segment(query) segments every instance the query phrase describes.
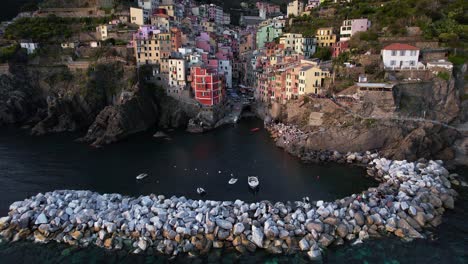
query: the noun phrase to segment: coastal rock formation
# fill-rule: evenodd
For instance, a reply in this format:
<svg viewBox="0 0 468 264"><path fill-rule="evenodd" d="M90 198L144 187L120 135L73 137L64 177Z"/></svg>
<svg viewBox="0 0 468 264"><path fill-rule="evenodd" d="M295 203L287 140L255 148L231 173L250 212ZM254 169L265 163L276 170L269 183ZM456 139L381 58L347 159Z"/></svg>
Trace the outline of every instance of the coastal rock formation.
<svg viewBox="0 0 468 264"><path fill-rule="evenodd" d="M0 76L0 125L17 124L23 124L31 120L32 116L41 116L41 112L40 110L45 104L40 98L41 96L40 91L36 90L26 78L22 78L15 75L8 75L4 74ZM17 70L22 72L22 76L26 74L26 70L21 68Z"/></svg>
<svg viewBox="0 0 468 264"><path fill-rule="evenodd" d="M96 118L94 122L90 127L85 137L80 140L96 146L108 144L115 142L135 133L145 131L156 124L159 110L152 94L145 87L135 86L132 92L127 92L121 102L115 105L108 106L102 110Z"/></svg>
<svg viewBox="0 0 468 264"><path fill-rule="evenodd" d="M328 98L310 98L308 102L294 101L287 104L279 111L277 106L266 112L266 116L301 130L305 134L301 137L288 138L285 134L281 136L276 133L277 129L273 129L273 137L278 139L277 144L295 156L299 156L307 152L323 150L336 150L340 152L362 152L368 150L379 150L384 157L395 159L402 159L415 160L419 158L450 160L454 159L455 151L454 144L461 134L455 129L445 126L441 123L426 121L415 118L400 117L390 113L373 116L366 114L364 109L359 108L345 107ZM373 107L362 105L366 108L373 109Z"/></svg>
<svg viewBox="0 0 468 264"><path fill-rule="evenodd" d="M100 194L89 191L56 191L38 195L12 204L8 216L0 218L0 235L7 241L29 240L41 243L52 241L73 245L86 246L92 244L109 249L124 249L132 253L155 252L168 255L187 254L205 254L212 248L230 248L241 253L263 249L275 254L303 251L313 260L321 259L321 249L334 244L339 245L347 241L358 243L365 239L390 233L405 239L425 238L424 228L438 226L445 210L454 208L457 192L452 189L452 182L460 180L456 174L449 174L440 161L429 161L421 159L416 162L398 161L376 158L378 154L364 153L341 154L337 152L333 155L350 163L367 165L367 173L381 184L377 187L331 202L260 202L194 200L183 197L145 196L134 198L116 194Z"/></svg>

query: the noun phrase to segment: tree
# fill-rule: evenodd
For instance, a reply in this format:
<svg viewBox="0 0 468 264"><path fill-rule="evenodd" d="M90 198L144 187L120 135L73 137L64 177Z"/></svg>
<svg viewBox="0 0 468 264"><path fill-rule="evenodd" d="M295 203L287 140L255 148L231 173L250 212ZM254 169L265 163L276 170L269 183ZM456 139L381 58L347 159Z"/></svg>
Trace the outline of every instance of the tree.
<svg viewBox="0 0 468 264"><path fill-rule="evenodd" d="M332 53L330 48L326 47L317 47L317 50L313 57L315 58L319 58L321 60L330 60L331 58Z"/></svg>

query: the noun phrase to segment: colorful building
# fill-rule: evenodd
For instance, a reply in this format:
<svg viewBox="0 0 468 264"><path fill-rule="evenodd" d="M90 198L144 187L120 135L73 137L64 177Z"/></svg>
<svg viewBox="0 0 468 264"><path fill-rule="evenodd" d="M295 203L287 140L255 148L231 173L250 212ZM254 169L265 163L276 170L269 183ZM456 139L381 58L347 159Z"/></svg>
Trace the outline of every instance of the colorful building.
<svg viewBox="0 0 468 264"><path fill-rule="evenodd" d="M263 26L258 28L256 36L256 45L257 49L264 47L265 43L274 41L274 40L282 35L282 28L277 28L272 24L268 24L270 25Z"/></svg>
<svg viewBox="0 0 468 264"><path fill-rule="evenodd" d="M367 19L353 19L349 20L344 20L342 25L340 29L340 41L345 41L350 39L354 34L358 32L367 31L370 27L371 26L371 22Z"/></svg>
<svg viewBox="0 0 468 264"><path fill-rule="evenodd" d="M145 64L155 64L160 66L160 73L167 73L169 69L168 68L168 60L167 60L170 56L172 47L170 38L171 34L166 32L162 32L158 29L152 26L142 26L133 36L133 42L136 60L138 66Z"/></svg>
<svg viewBox="0 0 468 264"><path fill-rule="evenodd" d="M137 25L141 26L147 24L150 18L150 11L146 10L146 9L131 7L130 10L130 22Z"/></svg>
<svg viewBox="0 0 468 264"><path fill-rule="evenodd" d="M193 66L190 71L191 77L191 86L195 96L196 100L203 105L207 106L211 106L216 105L222 102L223 98L223 83L222 76L218 74L217 68L215 68L204 66Z"/></svg>
<svg viewBox="0 0 468 264"><path fill-rule="evenodd" d="M334 44L333 43L332 50L332 57L335 58L339 56L340 54L349 50L349 45L348 41L339 41Z"/></svg>
<svg viewBox="0 0 468 264"><path fill-rule="evenodd" d="M293 50L298 54L306 56L304 57L309 57L315 53L316 49L315 39L313 38L303 37L302 34L286 33L281 36L279 42L280 44L284 45L284 48Z"/></svg>
<svg viewBox="0 0 468 264"><path fill-rule="evenodd" d="M333 33L333 28L331 27L327 27L329 28L318 28L316 34L317 46L322 47L332 47L333 44L336 43L336 34Z"/></svg>
<svg viewBox="0 0 468 264"><path fill-rule="evenodd" d="M288 3L287 8L287 15L288 17L292 15L298 17L296 16L300 16L304 11L305 7L303 2L298 0L293 0L292 2Z"/></svg>

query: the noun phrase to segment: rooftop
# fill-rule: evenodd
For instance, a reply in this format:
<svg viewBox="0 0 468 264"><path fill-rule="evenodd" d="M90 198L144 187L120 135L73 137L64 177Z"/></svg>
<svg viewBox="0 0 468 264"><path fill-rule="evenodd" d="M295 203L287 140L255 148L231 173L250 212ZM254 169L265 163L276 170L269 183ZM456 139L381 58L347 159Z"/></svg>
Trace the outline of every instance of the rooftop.
<svg viewBox="0 0 468 264"><path fill-rule="evenodd" d="M383 48L382 50L419 50L419 48L406 44L397 43L393 43Z"/></svg>

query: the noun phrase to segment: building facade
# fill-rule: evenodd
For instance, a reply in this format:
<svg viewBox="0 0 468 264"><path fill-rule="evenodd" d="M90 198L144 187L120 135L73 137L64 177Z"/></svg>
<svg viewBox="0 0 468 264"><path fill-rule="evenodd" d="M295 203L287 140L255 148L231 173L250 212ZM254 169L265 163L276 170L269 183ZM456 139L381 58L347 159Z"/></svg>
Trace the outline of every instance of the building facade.
<svg viewBox="0 0 468 264"><path fill-rule="evenodd" d="M288 3L287 8L287 15L288 17L292 15L298 17L296 16L300 16L304 11L304 9L305 7L303 2L298 0L293 0L292 2Z"/></svg>
<svg viewBox="0 0 468 264"><path fill-rule="evenodd" d="M350 39L354 34L358 32L367 31L370 27L371 26L371 22L367 19L354 19L350 20L344 20L342 25L340 29L340 41L346 41Z"/></svg>
<svg viewBox="0 0 468 264"><path fill-rule="evenodd" d="M219 104L223 99L223 84L222 77L218 73L217 69L209 67L201 66L193 66L190 71L191 77L191 86L193 91L195 95L196 100L203 105L207 106L211 106Z"/></svg>
<svg viewBox="0 0 468 264"><path fill-rule="evenodd" d="M333 28L331 27L327 27L329 28L318 28L316 34L317 46L322 47L332 47L333 44L336 43L336 34L333 33Z"/></svg>
<svg viewBox="0 0 468 264"><path fill-rule="evenodd" d="M406 44L397 43L393 43L383 48L381 52L383 63L385 68L392 69L402 69L407 68L409 69L418 67L419 61L419 52L420 52L419 48Z"/></svg>

